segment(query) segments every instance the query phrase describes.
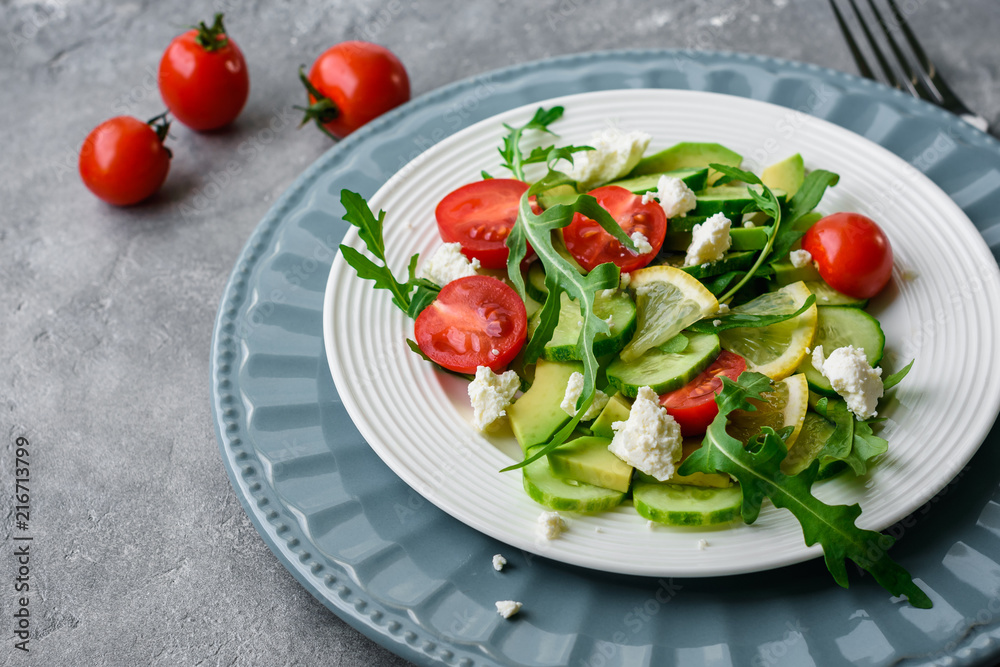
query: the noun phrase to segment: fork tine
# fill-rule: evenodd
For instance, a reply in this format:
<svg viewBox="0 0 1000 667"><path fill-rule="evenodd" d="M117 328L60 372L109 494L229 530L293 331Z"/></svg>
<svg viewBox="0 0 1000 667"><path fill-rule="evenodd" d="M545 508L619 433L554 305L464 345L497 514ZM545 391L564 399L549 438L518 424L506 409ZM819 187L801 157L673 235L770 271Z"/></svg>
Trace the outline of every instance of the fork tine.
<svg viewBox="0 0 1000 667"><path fill-rule="evenodd" d="M921 84L919 91L917 87L920 80L914 72L907 59L899 47L882 15L872 0L867 0L868 5L873 13L891 50L895 56L895 72L899 80L903 81L908 92L912 95L933 102L938 102L937 97Z"/></svg>
<svg viewBox="0 0 1000 667"><path fill-rule="evenodd" d="M836 0L829 0L829 3L835 15L839 27L846 41L861 75L867 78L875 80L877 78L869 66L862 53L857 43L853 37L835 1Z"/></svg>
<svg viewBox="0 0 1000 667"><path fill-rule="evenodd" d="M920 76L923 85L936 96L942 106L958 113L972 113L952 91L944 81L922 47L896 4L895 0L887 0L894 17L921 67Z"/></svg>
<svg viewBox="0 0 1000 667"><path fill-rule="evenodd" d="M898 89L902 89L903 85L901 79L890 66L886 58L875 39L857 5L854 0L848 0L849 3L874 55L878 62L883 75L884 80L890 85Z"/></svg>

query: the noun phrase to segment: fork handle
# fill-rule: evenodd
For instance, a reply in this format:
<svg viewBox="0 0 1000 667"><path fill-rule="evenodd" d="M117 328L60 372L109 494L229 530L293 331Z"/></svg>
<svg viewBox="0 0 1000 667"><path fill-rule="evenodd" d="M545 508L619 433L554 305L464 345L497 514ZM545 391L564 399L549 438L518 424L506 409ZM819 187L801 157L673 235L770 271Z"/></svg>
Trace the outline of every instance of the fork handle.
<svg viewBox="0 0 1000 667"><path fill-rule="evenodd" d="M958 116L964 121L983 132L987 132L989 128L989 123L985 118L979 115L970 113L963 113Z"/></svg>

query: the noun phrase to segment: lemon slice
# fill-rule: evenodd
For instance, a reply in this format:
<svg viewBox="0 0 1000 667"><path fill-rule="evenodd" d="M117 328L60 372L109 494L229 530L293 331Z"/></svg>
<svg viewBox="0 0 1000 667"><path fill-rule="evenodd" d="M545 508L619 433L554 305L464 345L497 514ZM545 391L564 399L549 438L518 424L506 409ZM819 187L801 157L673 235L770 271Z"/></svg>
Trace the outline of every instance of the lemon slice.
<svg viewBox="0 0 1000 667"><path fill-rule="evenodd" d="M794 318L765 327L729 329L718 333L723 347L745 358L749 369L766 375L776 381L790 376L805 358L816 332L818 310L814 303L805 312ZM793 312L802 306L811 293L804 283L800 281L786 286L777 291L764 294L740 306L734 307L731 311L763 315Z"/></svg>
<svg viewBox="0 0 1000 667"><path fill-rule="evenodd" d="M801 433L808 406L808 384L804 374L796 374L775 383L773 391L762 393L763 400L750 399L757 407L756 411L735 411L730 414L727 429L729 434L745 443L758 434L762 427L769 426L776 431L791 425L794 429L785 442L786 448L791 449Z"/></svg>
<svg viewBox="0 0 1000 667"><path fill-rule="evenodd" d="M686 272L674 267L660 265L632 271L629 288L634 292L638 314L638 322L635 335L620 353L620 358L626 362L635 360L648 350L669 340L696 321L714 313L718 310L718 301L698 280Z"/></svg>

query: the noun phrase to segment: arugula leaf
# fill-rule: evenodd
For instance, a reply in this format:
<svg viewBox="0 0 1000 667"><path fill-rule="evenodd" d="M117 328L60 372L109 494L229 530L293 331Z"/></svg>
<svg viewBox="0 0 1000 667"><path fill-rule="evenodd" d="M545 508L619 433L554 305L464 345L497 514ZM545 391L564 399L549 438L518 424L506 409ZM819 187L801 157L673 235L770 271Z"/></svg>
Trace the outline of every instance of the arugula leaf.
<svg viewBox="0 0 1000 667"><path fill-rule="evenodd" d="M795 228L795 223L808 214L818 205L824 195L827 188L836 185L839 180L839 175L825 170L815 170L808 174L797 192L786 205L785 219L787 223L776 236L769 261L771 263L781 260L788 255L793 245L802 238L804 232Z"/></svg>
<svg viewBox="0 0 1000 667"><path fill-rule="evenodd" d="M698 321L687 328L700 333L713 333L734 328L749 328L764 327L794 318L806 311L815 301L815 295L810 295L805 301L802 306L793 312L768 315L755 315L750 313L734 312L724 315L710 317Z"/></svg>
<svg viewBox="0 0 1000 667"><path fill-rule="evenodd" d="M422 351L416 341L407 338L406 343L411 350L426 361L434 365L440 370L455 376L463 378L470 382L475 380L475 375L462 373L443 367L435 362Z"/></svg>
<svg viewBox="0 0 1000 667"><path fill-rule="evenodd" d="M845 560L850 559L873 575L877 582L893 595L905 595L914 607L931 608L932 601L913 581L909 573L887 555L887 549L895 540L890 536L859 528L854 522L862 512L859 504L828 506L812 495L812 487L818 473L819 463L815 461L806 470L795 476L785 476L779 467L787 452L784 443L772 428L765 427L756 452L747 451L741 442L726 433L727 415L735 409L755 410L749 399L759 399L762 392L769 390L772 384L765 375L745 371L735 383L722 375L723 389L716 397L719 413L709 427L701 447L688 457L679 470L680 474L723 472L738 479L743 495L742 515L745 523L753 523L758 516L764 498L769 498L776 507L788 509L801 523L806 545L822 544L826 566L838 584L846 588L849 584Z"/></svg>
<svg viewBox="0 0 1000 667"><path fill-rule="evenodd" d="M766 243L752 266L735 285L718 298L718 302L727 302L756 273L770 253L776 237L781 229L782 215L782 207L773 192L756 175L751 172L721 164L713 163L709 167L723 174L723 178L728 182L732 180L740 180L753 185L758 185L760 189L748 187L748 192L760 210L773 218L773 223Z"/></svg>
<svg viewBox="0 0 1000 667"><path fill-rule="evenodd" d="M848 464L856 476L866 474L873 459L887 452L889 443L884 439L874 435L870 425L880 420L858 421L848 409L845 400L824 398L817 402L816 412L834 424L835 429L817 456L824 464L834 461L843 461Z"/></svg>
<svg viewBox="0 0 1000 667"><path fill-rule="evenodd" d="M414 254L411 258L408 267L409 280L404 283L395 278L386 263L383 233L384 211L379 211L377 219L365 200L360 194L344 189L341 193L341 202L345 209L344 220L359 228L359 236L364 242L369 252L381 262L380 266L354 248L341 243L340 250L347 262L362 279L373 280L375 288L390 290L392 294L392 302L409 316L414 318L435 299L441 288L431 281L417 278L415 272L419 254Z"/></svg>
<svg viewBox="0 0 1000 667"><path fill-rule="evenodd" d="M740 276L741 272L733 270L719 275L701 279L702 284L715 296L720 296L734 280Z"/></svg>
<svg viewBox="0 0 1000 667"><path fill-rule="evenodd" d="M903 379L904 379L911 369L915 360L911 360L911 362L905 367L899 371L888 376L883 381L883 388L885 392L894 387Z"/></svg>
<svg viewBox="0 0 1000 667"><path fill-rule="evenodd" d="M527 130L536 130L557 136L547 128L551 124L563 116L564 108L559 105L547 110L540 107L533 116L525 125L515 128L505 124L504 127L510 132L503 140L503 147L499 151L504 161L503 166L512 172L517 180L525 180L523 169L525 159L520 150L520 142L523 132Z"/></svg>

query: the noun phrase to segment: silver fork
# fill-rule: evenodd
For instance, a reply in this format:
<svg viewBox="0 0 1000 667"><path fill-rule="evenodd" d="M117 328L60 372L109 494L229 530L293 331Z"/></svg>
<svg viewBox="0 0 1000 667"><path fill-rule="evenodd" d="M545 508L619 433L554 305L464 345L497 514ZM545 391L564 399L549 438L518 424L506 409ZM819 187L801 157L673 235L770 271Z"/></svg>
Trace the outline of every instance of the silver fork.
<svg viewBox="0 0 1000 667"><path fill-rule="evenodd" d="M894 0L887 0L892 14L893 24L887 22L872 0L866 1L879 26L878 33L885 44L881 45L854 0L848 2L875 59L880 76L876 74L850 30L846 21L835 0L829 0L840 28L862 76L882 82L942 107L985 133L989 126L988 121L968 108L952 91L920 45ZM897 39L901 36L910 49L907 56ZM885 48L886 43L893 57L888 57Z"/></svg>

